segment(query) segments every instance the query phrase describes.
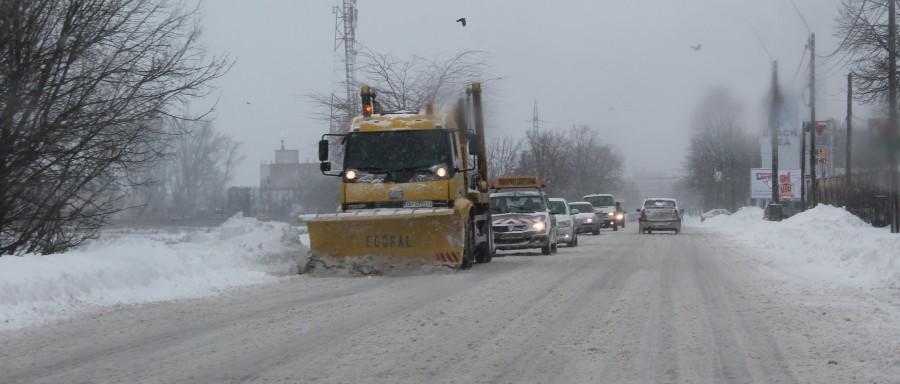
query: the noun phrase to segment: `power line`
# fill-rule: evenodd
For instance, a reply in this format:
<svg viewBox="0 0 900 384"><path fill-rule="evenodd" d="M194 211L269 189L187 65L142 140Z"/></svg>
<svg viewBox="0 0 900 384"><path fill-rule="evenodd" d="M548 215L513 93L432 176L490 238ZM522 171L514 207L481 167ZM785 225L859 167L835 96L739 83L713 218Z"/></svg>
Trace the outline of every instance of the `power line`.
<svg viewBox="0 0 900 384"><path fill-rule="evenodd" d="M805 19L797 6L794 1L795 0L791 0L791 3L796 11L807 30L809 32L807 33L812 33Z"/></svg>
<svg viewBox="0 0 900 384"><path fill-rule="evenodd" d="M770 60L770 61L774 61L774 60L767 49L763 41L753 25L753 24L748 21L744 19L750 26L758 40L764 51Z"/></svg>
<svg viewBox="0 0 900 384"><path fill-rule="evenodd" d="M793 84L805 62L807 50L808 51L810 46L806 45L801 57L801 60L795 73L791 81L791 84Z"/></svg>
<svg viewBox="0 0 900 384"><path fill-rule="evenodd" d="M845 48L850 38L852 31L848 31L841 43L836 47L834 51L826 55L821 56L817 56L825 59L829 59L840 51ZM868 1L864 0L860 6L859 10L860 11L856 12L854 19L858 21L863 19L862 14ZM852 28L856 28L858 23L855 22ZM871 16L870 14L866 16Z"/></svg>

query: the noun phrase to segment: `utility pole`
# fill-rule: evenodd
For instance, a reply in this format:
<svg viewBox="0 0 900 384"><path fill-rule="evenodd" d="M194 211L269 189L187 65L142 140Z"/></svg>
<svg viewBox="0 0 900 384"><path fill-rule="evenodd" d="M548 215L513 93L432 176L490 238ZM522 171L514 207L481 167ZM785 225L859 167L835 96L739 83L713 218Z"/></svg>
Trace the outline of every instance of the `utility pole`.
<svg viewBox="0 0 900 384"><path fill-rule="evenodd" d="M816 110L816 105L815 66L815 34L811 33L809 38L810 54L810 143L809 147L810 153L809 157L810 165L810 189L808 192L809 207L814 209L817 204L816 172L818 167L816 156L817 151L815 138L817 133Z"/></svg>
<svg viewBox="0 0 900 384"><path fill-rule="evenodd" d="M846 187L848 191L852 189L851 160L852 117L852 82L853 74L852 72L848 74L847 87L847 112L846 125L847 129L846 148L845 173L845 179Z"/></svg>
<svg viewBox="0 0 900 384"><path fill-rule="evenodd" d="M800 201L801 211L805 211L806 207L806 191L805 184L806 164L808 159L805 152L806 144L806 132L810 132L810 125L808 122L804 122L801 131L800 139L801 137L800 154Z"/></svg>
<svg viewBox="0 0 900 384"><path fill-rule="evenodd" d="M779 204L779 188L778 165L778 116L780 104L780 98L777 81L777 61L774 61L772 71L772 101L770 113L770 120L772 156L772 179L771 198L772 204ZM775 217L770 212L770 217L773 217L778 221L782 215L776 213Z"/></svg>
<svg viewBox="0 0 900 384"><path fill-rule="evenodd" d="M539 115L537 101L536 99L534 103L532 123L532 143L536 144L537 148L532 148L538 153L535 153L538 161L538 173L537 175L539 180L544 180L543 153L544 155L544 143L539 138Z"/></svg>
<svg viewBox="0 0 900 384"><path fill-rule="evenodd" d="M896 8L895 1L889 1L888 44L889 65L888 68L889 74L888 78L889 82L889 111L888 146L890 181L890 206L891 233L896 233L900 232L900 226L898 222L897 211L897 155L896 157L897 148L895 148L897 135L897 75L896 34L897 30L895 18L896 14Z"/></svg>

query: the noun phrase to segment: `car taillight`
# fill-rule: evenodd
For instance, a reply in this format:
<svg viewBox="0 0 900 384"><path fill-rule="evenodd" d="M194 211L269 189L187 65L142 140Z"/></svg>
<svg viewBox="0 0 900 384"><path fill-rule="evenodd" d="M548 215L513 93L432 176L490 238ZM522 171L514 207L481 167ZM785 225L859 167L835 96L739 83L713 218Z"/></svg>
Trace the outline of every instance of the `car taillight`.
<svg viewBox="0 0 900 384"><path fill-rule="evenodd" d="M647 214L646 209L642 209L640 214L640 218L644 218L645 219L647 218Z"/></svg>
<svg viewBox="0 0 900 384"><path fill-rule="evenodd" d="M678 210L676 208L673 212L674 214L674 218L676 219L680 219Z"/></svg>

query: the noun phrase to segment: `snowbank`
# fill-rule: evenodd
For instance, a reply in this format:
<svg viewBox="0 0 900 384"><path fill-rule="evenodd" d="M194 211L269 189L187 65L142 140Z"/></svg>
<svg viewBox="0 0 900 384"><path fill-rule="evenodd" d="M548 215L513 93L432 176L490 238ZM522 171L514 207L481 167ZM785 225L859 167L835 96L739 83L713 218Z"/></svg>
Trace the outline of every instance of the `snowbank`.
<svg viewBox="0 0 900 384"><path fill-rule="evenodd" d="M730 216L716 216L698 225L727 235L743 246L754 250L745 254L788 275L809 280L830 281L859 286L900 288L900 261L897 256L900 250L900 235L891 234L888 228L874 228L857 217L842 209L827 205L821 205L798 214L781 222L763 221L763 209L752 207L742 209Z"/></svg>
<svg viewBox="0 0 900 384"><path fill-rule="evenodd" d="M36 255L0 257L0 329L16 328L63 316L92 307L119 304L127 304L207 295L224 288L265 282L287 274L307 252L295 230L286 223L261 222L254 219L235 216L216 228L205 230L120 230L108 232L100 239L68 253L44 256Z"/></svg>

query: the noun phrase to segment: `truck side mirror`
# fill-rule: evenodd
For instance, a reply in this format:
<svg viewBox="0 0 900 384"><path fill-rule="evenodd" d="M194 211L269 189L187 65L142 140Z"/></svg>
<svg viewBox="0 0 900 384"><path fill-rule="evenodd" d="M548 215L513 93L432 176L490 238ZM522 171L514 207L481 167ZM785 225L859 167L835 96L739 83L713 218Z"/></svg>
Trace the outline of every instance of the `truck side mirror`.
<svg viewBox="0 0 900 384"><path fill-rule="evenodd" d="M475 132L469 131L468 132L467 138L468 142L468 151L469 155L478 155L478 137Z"/></svg>
<svg viewBox="0 0 900 384"><path fill-rule="evenodd" d="M320 164L320 171L324 173L327 172L331 171L331 163L328 161L322 161Z"/></svg>
<svg viewBox="0 0 900 384"><path fill-rule="evenodd" d="M329 152L329 141L324 139L319 141L318 146L318 157L320 162L324 162L328 160ZM330 164L329 169L330 171Z"/></svg>

